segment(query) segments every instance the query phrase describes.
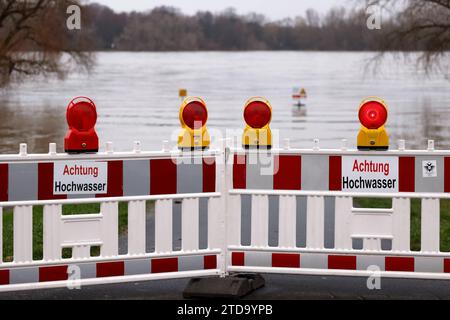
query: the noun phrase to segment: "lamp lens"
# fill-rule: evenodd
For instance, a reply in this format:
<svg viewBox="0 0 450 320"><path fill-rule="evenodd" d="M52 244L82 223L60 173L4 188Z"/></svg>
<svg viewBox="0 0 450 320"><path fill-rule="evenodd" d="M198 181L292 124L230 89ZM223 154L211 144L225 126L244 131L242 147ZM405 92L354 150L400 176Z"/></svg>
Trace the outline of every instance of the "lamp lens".
<svg viewBox="0 0 450 320"><path fill-rule="evenodd" d="M388 113L384 105L379 102L375 101L371 101L361 106L359 113L359 117L361 124L365 127L369 129L377 129L383 126L386 122L388 117Z"/></svg>
<svg viewBox="0 0 450 320"><path fill-rule="evenodd" d="M197 101L193 101L186 105L183 111L182 115L184 123L190 128L196 130L200 129L206 124L208 117L208 113L206 107L201 103Z"/></svg>
<svg viewBox="0 0 450 320"><path fill-rule="evenodd" d="M245 122L251 127L255 129L260 129L264 127L270 123L271 119L271 109L266 103L259 101L252 102L245 108L244 115Z"/></svg>
<svg viewBox="0 0 450 320"><path fill-rule="evenodd" d="M97 119L97 114L95 108L92 103L85 101L81 101L76 103L69 106L67 114L67 119L69 126L76 129L80 131L87 131L91 129L95 126Z"/></svg>

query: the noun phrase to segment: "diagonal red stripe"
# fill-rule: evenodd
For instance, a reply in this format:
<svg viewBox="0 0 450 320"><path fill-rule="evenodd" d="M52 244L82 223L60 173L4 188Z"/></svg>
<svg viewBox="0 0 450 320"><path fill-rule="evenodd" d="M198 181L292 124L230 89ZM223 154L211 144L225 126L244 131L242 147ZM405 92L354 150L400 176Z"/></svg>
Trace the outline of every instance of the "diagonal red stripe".
<svg viewBox="0 0 450 320"><path fill-rule="evenodd" d="M246 189L246 155L234 155L233 174L233 188L236 189Z"/></svg>
<svg viewBox="0 0 450 320"><path fill-rule="evenodd" d="M8 201L8 164L0 164L0 201Z"/></svg>
<svg viewBox="0 0 450 320"><path fill-rule="evenodd" d="M329 256L328 257L328 269L343 270L356 270L357 268L357 257L355 256L345 256L331 255Z"/></svg>
<svg viewBox="0 0 450 320"><path fill-rule="evenodd" d="M163 273L174 272L178 272L178 258L167 258L165 259L153 259L151 262L151 268L152 273Z"/></svg>
<svg viewBox="0 0 450 320"><path fill-rule="evenodd" d="M209 157L211 158L204 158L203 161L203 192L207 193L211 193L216 191L216 163L215 158Z"/></svg>
<svg viewBox="0 0 450 320"><path fill-rule="evenodd" d="M273 184L274 186L274 190L301 190L301 156L290 156L282 155L275 157L275 167L274 180Z"/></svg>
<svg viewBox="0 0 450 320"><path fill-rule="evenodd" d="M332 191L342 191L342 157L340 156L330 156L329 161L329 190Z"/></svg>
<svg viewBox="0 0 450 320"><path fill-rule="evenodd" d="M243 252L233 252L232 255L232 266L245 266L245 253Z"/></svg>
<svg viewBox="0 0 450 320"><path fill-rule="evenodd" d="M53 193L54 173L54 163L38 163L38 199L41 200L65 199L68 197L64 195L59 195L55 196Z"/></svg>
<svg viewBox="0 0 450 320"><path fill-rule="evenodd" d="M177 194L177 166L173 159L156 159L151 161L150 168L150 191L151 195Z"/></svg>
<svg viewBox="0 0 450 320"><path fill-rule="evenodd" d="M444 273L450 273L450 259L444 259Z"/></svg>
<svg viewBox="0 0 450 320"><path fill-rule="evenodd" d="M124 276L124 263L123 261L120 261L116 262L97 263L96 267L97 277L109 277Z"/></svg>
<svg viewBox="0 0 450 320"><path fill-rule="evenodd" d="M108 161L108 189L106 194L102 194L96 195L97 198L112 197L119 197L123 196L123 161Z"/></svg>
<svg viewBox="0 0 450 320"><path fill-rule="evenodd" d="M444 164L444 192L449 193L450 193L450 157L445 157Z"/></svg>
<svg viewBox="0 0 450 320"><path fill-rule="evenodd" d="M399 192L415 192L415 157L399 157Z"/></svg>
<svg viewBox="0 0 450 320"><path fill-rule="evenodd" d="M273 255L272 253L272 267L279 268L300 268L300 254L278 254L274 253Z"/></svg>
<svg viewBox="0 0 450 320"><path fill-rule="evenodd" d="M67 271L68 267L67 265L62 265L64 266L41 267L39 269L39 282L63 281L68 279L68 275Z"/></svg>
<svg viewBox="0 0 450 320"><path fill-rule="evenodd" d="M415 268L415 261L413 257L386 257L385 260L385 270L387 271L408 272L414 272Z"/></svg>
<svg viewBox="0 0 450 320"><path fill-rule="evenodd" d="M217 269L217 255L210 255L208 256L204 256L204 269L206 270Z"/></svg>
<svg viewBox="0 0 450 320"><path fill-rule="evenodd" d="M9 270L0 270L0 285L8 285L10 282L10 274Z"/></svg>

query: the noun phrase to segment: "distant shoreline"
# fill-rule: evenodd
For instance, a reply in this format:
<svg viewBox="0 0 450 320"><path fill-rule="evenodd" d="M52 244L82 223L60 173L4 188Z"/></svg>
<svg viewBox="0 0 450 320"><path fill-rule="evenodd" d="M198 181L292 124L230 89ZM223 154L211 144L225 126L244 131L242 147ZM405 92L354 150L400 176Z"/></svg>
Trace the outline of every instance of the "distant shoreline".
<svg viewBox="0 0 450 320"><path fill-rule="evenodd" d="M415 53L422 53L426 51L422 50L395 50L387 51L365 50L341 50L337 49L331 50L315 50L311 49L305 50L276 50L272 49L258 50L227 50L222 50L103 50L87 51L85 52L98 53L209 53L207 52L214 53L256 53L260 52L264 53L268 52L295 53L300 53L304 52L311 53L372 53L377 54L381 53L386 54L392 54ZM450 53L450 51L446 51L445 53Z"/></svg>

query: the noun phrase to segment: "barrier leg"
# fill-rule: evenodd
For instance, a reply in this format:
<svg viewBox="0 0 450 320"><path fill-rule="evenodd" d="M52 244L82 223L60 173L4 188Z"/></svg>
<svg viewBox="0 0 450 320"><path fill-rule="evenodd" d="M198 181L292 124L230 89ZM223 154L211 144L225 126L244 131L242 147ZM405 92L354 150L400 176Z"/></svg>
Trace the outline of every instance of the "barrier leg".
<svg viewBox="0 0 450 320"><path fill-rule="evenodd" d="M232 244L241 245L241 200L240 196L230 196L228 192L232 187L231 174L227 174L227 171L231 172L230 166L227 162L227 151L224 152L224 165L220 165L218 169L221 178L220 187L222 195L220 199L209 199L209 224L208 228L209 236L209 248L214 248L216 244L221 248L221 252L218 265L222 272L220 277L200 278L195 278L191 279L183 293L184 298L188 299L211 298L219 298L234 299L243 297L265 285L265 280L259 274L242 274L228 275L227 267L230 263L230 258L228 252L228 245ZM268 196L255 198L252 208L252 223L255 222L252 226L252 243L262 246L267 245L268 237ZM257 217L262 213L263 217ZM253 230L258 230L255 234ZM211 219L214 214L214 220Z"/></svg>

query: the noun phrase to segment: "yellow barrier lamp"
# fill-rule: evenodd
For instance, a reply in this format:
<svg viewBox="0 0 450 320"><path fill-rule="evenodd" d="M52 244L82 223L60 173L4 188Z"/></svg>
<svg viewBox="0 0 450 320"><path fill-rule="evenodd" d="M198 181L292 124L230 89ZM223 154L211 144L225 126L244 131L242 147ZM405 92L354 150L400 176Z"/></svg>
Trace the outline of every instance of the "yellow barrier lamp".
<svg viewBox="0 0 450 320"><path fill-rule="evenodd" d="M180 150L187 151L202 150L206 149L210 146L211 140L206 125L208 118L208 111L205 102L200 98L186 98L182 103L180 110L179 116L182 128L178 138L178 147Z"/></svg>
<svg viewBox="0 0 450 320"><path fill-rule="evenodd" d="M370 97L362 101L359 110L359 119L362 125L362 127L359 133L357 142L358 150L380 150L384 151L389 149L389 136L384 126L388 119L388 107L382 99L374 97Z"/></svg>
<svg viewBox="0 0 450 320"><path fill-rule="evenodd" d="M272 119L272 108L269 101L264 98L256 97L247 101L244 110L244 119L247 125L244 131L242 142L245 149L249 149L253 148L260 149L272 149L272 134L269 125Z"/></svg>

